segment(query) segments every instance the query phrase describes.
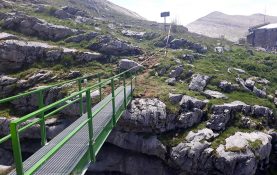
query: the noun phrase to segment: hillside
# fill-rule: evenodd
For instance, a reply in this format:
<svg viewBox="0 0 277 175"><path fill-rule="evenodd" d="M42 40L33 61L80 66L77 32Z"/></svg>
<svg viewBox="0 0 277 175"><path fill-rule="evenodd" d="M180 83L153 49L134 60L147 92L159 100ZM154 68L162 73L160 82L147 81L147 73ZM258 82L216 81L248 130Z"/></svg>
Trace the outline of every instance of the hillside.
<svg viewBox="0 0 277 175"><path fill-rule="evenodd" d="M151 175L155 174L170 175L190 174L195 175L208 175L212 174L223 175L276 175L277 159L277 54L259 51L249 47L234 45L230 41L220 40L189 32L183 26L173 26L170 38L163 30L162 24L144 20L135 13L105 1L95 0L0 0L0 173L5 175L14 168L12 141L4 139L10 132L10 122L24 118L24 123L19 126L22 157L23 161L29 158L34 161L31 156L41 148L41 132L40 119L36 118L29 119L31 113L45 117L46 140L52 142L46 146L62 147L69 142L62 143L52 139L70 125L75 131L87 125L75 124L85 112L87 108L108 104L105 100L98 104L101 99L113 100L110 95L112 87L118 88L123 85L122 77L114 79L114 87L108 78L135 66L140 66L139 70L126 75L128 85L132 76L136 76L133 98L111 133L107 140L102 134L94 136L92 145L99 139L106 141L96 156L96 162L90 165L86 174L100 175L137 174ZM81 143L67 144L74 152L80 145L87 152L88 144L81 139ZM74 161L68 159L67 152L62 152L66 155L61 159L69 169L73 168ZM19 99L5 98L24 92L29 92L35 89L34 93L27 96L20 95ZM94 87L99 81L99 77L103 85L100 90ZM105 118L106 114L93 109L93 115L99 112L99 116ZM76 94L80 87L87 92L82 94ZM44 104L46 111L35 112ZM53 174L60 174L56 168L50 168ZM44 159L38 163L49 162L52 157L48 160ZM165 56L165 46L169 47ZM83 134L82 138L90 134ZM72 138L67 135L65 139ZM54 154L57 150L49 152Z"/></svg>
<svg viewBox="0 0 277 175"><path fill-rule="evenodd" d="M248 31L248 27L256 25L261 24L264 22L264 15L262 14L254 14L249 16L237 15L229 15L219 12L213 12L185 26L188 27L189 31L215 38L218 38L223 35L228 39L232 41L236 41L240 38L245 37ZM266 16L266 22L276 23L277 21L277 17L273 16Z"/></svg>

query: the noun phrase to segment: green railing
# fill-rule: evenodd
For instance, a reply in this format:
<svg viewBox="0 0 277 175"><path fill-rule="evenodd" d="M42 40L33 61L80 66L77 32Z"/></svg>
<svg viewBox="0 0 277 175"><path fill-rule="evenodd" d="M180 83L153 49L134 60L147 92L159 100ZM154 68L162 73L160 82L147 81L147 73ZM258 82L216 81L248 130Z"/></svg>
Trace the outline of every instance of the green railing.
<svg viewBox="0 0 277 175"><path fill-rule="evenodd" d="M0 99L0 104L4 104L25 97L30 96L34 94L37 95L38 99L38 108L40 109L44 107L44 92L54 87L58 87L69 83L77 83L80 91L82 90L82 82L86 79L92 78L98 76L100 81L100 74L95 74L97 75L91 75L71 80L66 81L59 83L47 86L31 91L23 93L10 97L2 99ZM25 126L18 130L19 134L20 133L32 126L39 123L41 126L41 143L43 147L46 143L45 121L45 118L47 118L52 115L50 114L44 115L44 113L41 113L39 119ZM80 95L78 99L71 103L66 106L63 107L63 109L71 104L76 103L79 99L80 107L80 113L81 115L83 110L82 107L82 98ZM11 134L8 135L2 138L0 138L0 144L10 139L11 138ZM100 95L101 97L101 92Z"/></svg>
<svg viewBox="0 0 277 175"><path fill-rule="evenodd" d="M89 149L90 161L95 162L95 157L101 147L108 136L109 132L105 134L106 130L103 135L100 134L101 139L94 138L93 133L93 117L96 115L105 107L112 101L113 114L112 115L112 126L114 127L119 117L123 112L126 108L128 103L131 99L133 94L133 90L135 86L136 76L133 77L130 70L128 70L105 80L101 81L100 75L98 78L99 82L92 86L82 89L81 81L89 77L84 77L58 84L60 85L76 81L78 82L78 92L66 97L46 106L43 103L43 92L48 89L58 85L54 85L8 98L0 100L0 104L2 103L11 101L34 93L38 94L39 100L39 109L33 112L15 120L11 121L10 126L10 130L11 134L1 139L0 140L0 144L4 142L11 138L12 142L12 146L15 163L16 167L16 171L18 175L29 174L33 174L37 170L63 146L71 138L87 124L88 124L89 136ZM63 139L28 170L24 174L19 133L23 132L27 129L36 124L40 124L41 134L41 141L42 145L45 145L47 141L46 133L45 120L50 117L59 112L65 108L79 101L80 105L80 114L83 114L83 95L85 92L86 96L86 106L87 114L88 118L84 121L77 127L68 135ZM102 88L108 85L112 86L111 87L111 98L107 101L95 111L92 112L91 92L95 90L100 90L100 99L102 99ZM124 106L123 111L121 108L116 111L115 104L115 98L122 92L124 92ZM118 80L120 85L121 78L123 81L123 89L119 92L115 94L115 81ZM25 126L20 127L23 123L29 120L37 117L38 115L39 118ZM126 91L126 86L131 86L131 93L127 98ZM130 83L126 83L126 79L127 75L130 79ZM69 103L65 103L69 100L73 100ZM120 113L118 116L118 112ZM51 111L48 113L46 112Z"/></svg>

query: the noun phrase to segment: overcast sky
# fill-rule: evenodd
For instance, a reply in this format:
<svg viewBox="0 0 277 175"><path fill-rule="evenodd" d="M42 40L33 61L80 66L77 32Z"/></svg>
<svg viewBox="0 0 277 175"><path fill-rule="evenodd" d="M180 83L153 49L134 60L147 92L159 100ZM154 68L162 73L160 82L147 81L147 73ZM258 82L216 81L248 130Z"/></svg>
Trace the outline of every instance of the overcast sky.
<svg viewBox="0 0 277 175"><path fill-rule="evenodd" d="M163 19L160 18L160 12L165 11L171 11L171 18L176 18L179 24L185 25L193 21L214 11L218 11L229 14L234 15L250 15L256 13L265 13L269 15L277 16L277 0L108 0L116 4L124 7L136 12L149 20L155 20L153 21L163 22Z"/></svg>

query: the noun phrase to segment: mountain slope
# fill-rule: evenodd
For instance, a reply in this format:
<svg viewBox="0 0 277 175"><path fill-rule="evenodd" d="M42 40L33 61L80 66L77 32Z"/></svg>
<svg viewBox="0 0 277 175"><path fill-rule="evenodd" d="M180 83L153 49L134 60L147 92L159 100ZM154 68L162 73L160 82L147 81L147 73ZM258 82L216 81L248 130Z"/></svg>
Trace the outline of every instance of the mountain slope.
<svg viewBox="0 0 277 175"><path fill-rule="evenodd" d="M219 12L213 12L187 25L188 29L192 32L193 32L205 35L211 37L217 38L223 35L228 39L232 41L236 41L240 38L245 36L247 33L250 26L261 24L264 22L264 15L262 14L254 14L249 16L237 15L229 15ZM271 16L266 16L266 22L276 23L277 21L277 17Z"/></svg>
<svg viewBox="0 0 277 175"><path fill-rule="evenodd" d="M107 0L78 0L78 2L77 2L73 0L40 0L40 1L51 5L62 6L67 6L76 7L84 10L88 12L92 15L98 17L102 17L111 19L112 18L122 18L124 15L133 19L138 19L140 20L145 19L136 13L127 9L117 5Z"/></svg>

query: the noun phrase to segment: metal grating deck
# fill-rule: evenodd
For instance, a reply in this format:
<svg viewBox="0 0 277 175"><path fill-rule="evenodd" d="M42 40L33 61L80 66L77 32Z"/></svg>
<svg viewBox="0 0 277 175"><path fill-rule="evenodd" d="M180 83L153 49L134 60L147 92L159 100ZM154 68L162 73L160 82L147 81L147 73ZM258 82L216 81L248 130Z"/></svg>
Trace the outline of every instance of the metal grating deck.
<svg viewBox="0 0 277 175"><path fill-rule="evenodd" d="M89 146L88 126L87 124L75 135L64 145L47 161L38 169L35 174L40 175L61 175L70 174L76 165L81 159L87 151ZM78 126L85 120L87 119L87 114L84 114L77 120L64 130L58 135L54 138L46 145L40 149L23 163L24 173L28 170L37 162L58 143L73 130ZM93 128L94 138L98 137L102 130L112 118L112 102L109 102L106 107L101 110L98 114L94 116L93 121ZM116 112L120 107L124 102L124 94L123 87L120 87L115 90L115 94L119 93L115 100ZM92 113L100 107L106 102L112 98L111 94L100 102L92 108ZM128 96L131 92L131 87L126 85L126 95ZM11 174L13 175L17 173L14 171ZM118 92L122 90L122 92Z"/></svg>

